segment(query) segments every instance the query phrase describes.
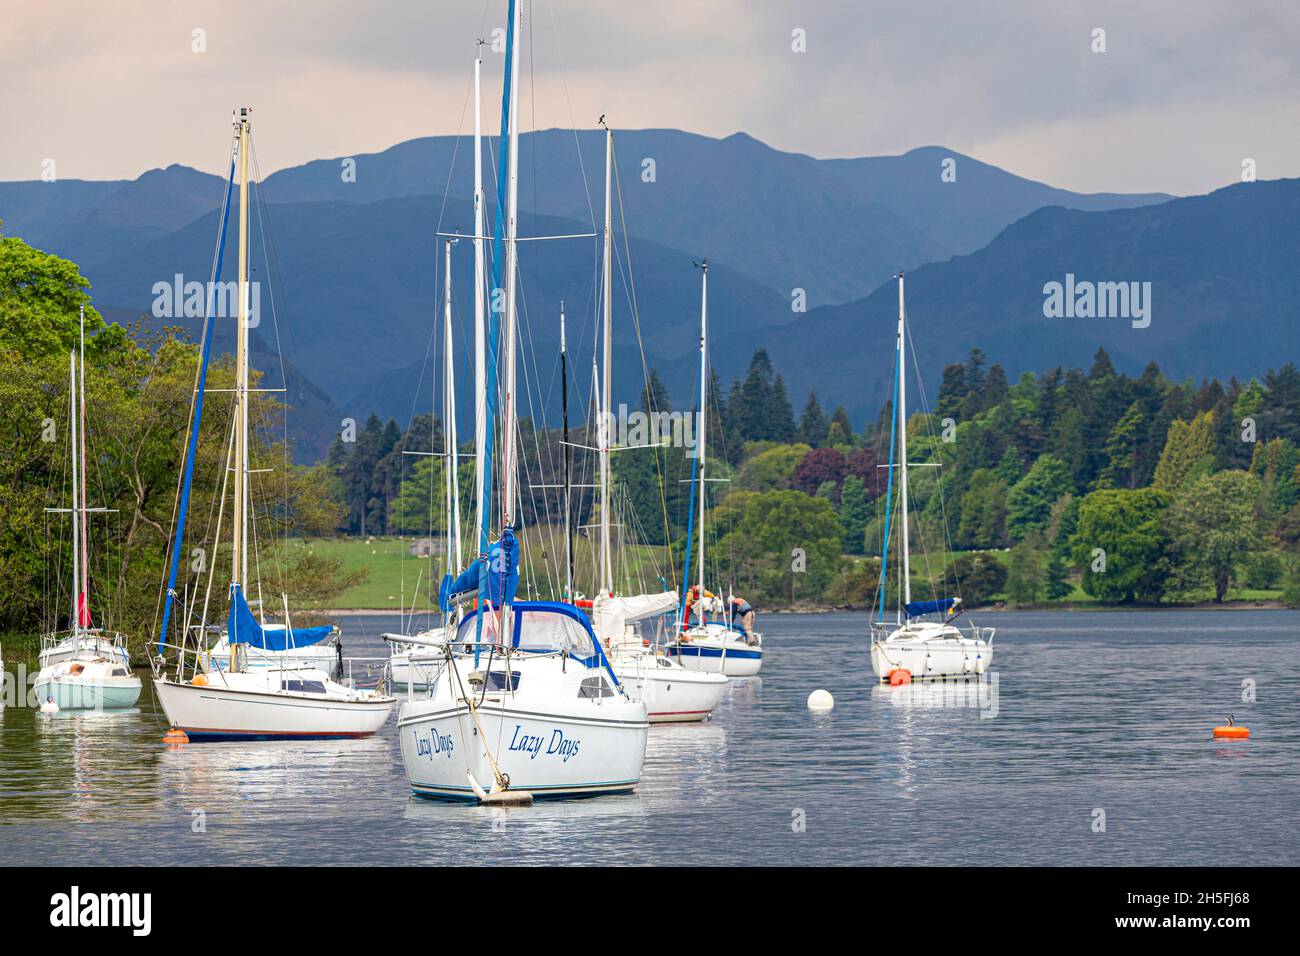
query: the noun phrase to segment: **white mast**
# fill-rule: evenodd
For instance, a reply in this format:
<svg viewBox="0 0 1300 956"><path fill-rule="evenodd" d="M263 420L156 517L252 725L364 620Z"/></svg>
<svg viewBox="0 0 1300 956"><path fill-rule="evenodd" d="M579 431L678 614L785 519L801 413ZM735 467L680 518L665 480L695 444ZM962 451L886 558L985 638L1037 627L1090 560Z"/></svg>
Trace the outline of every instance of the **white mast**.
<svg viewBox="0 0 1300 956"><path fill-rule="evenodd" d="M444 435L445 494L448 543L447 556L449 574L456 575L461 567L460 527L456 414L454 377L451 278L451 246L459 240L448 239L445 243L444 352L443 399Z"/></svg>
<svg viewBox="0 0 1300 956"><path fill-rule="evenodd" d="M72 483L73 505L71 509L72 518L73 556L73 577L71 601L72 607L71 627L74 638L79 634L79 600L77 592L80 579L80 530L82 519L78 507L78 457L77 398L76 350L70 350L69 416L71 425L70 438L72 461Z"/></svg>
<svg viewBox="0 0 1300 956"><path fill-rule="evenodd" d="M611 417L612 301L611 275L612 267L612 131L605 125L605 196L604 219L603 286L603 380L601 384L602 399L598 419L598 443L600 462L600 595L609 597L612 587L612 572L610 548L609 489L610 421Z"/></svg>
<svg viewBox="0 0 1300 956"><path fill-rule="evenodd" d="M490 517L489 510L483 507L485 471L486 421L486 338L484 304L485 289L484 234L484 195L482 177L481 113L480 102L480 80L482 60L478 56L474 66L475 112L474 158L474 300L475 358L475 507L477 514L477 532L475 546L487 539Z"/></svg>
<svg viewBox="0 0 1300 956"><path fill-rule="evenodd" d="M707 420L706 416L707 400L707 280L708 262L706 257L701 264L702 276L701 324L700 342L701 360L697 451L699 458L699 505L698 576L697 611L700 623L704 624L704 588L705 570L704 566L705 494L706 487L705 478L707 435Z"/></svg>
<svg viewBox="0 0 1300 956"><path fill-rule="evenodd" d="M248 322L247 309L249 301L247 252L248 248L248 193L249 109L241 108L238 115L240 174L238 303L236 349L236 382L235 397L237 420L235 431L233 520L232 579L238 583L247 601L247 562L246 547L248 516L247 468L248 460Z"/></svg>
<svg viewBox="0 0 1300 956"><path fill-rule="evenodd" d="M908 516L908 498L906 386L906 371L904 281L904 275L901 271L898 276L899 310L898 333L899 389L899 407L896 411L900 437L900 462L899 466L901 521L903 604L911 603ZM899 624L903 624L904 614L900 611Z"/></svg>
<svg viewBox="0 0 1300 956"><path fill-rule="evenodd" d="M81 593L78 599L78 624L80 625L81 611L84 606L86 613L87 625L89 625L89 609L88 566L89 562L87 518L86 440L85 369L84 346L84 304L80 309L80 352L78 364L79 372L79 412L78 435L79 447L80 493L81 577L79 582Z"/></svg>
<svg viewBox="0 0 1300 956"><path fill-rule="evenodd" d="M514 7L513 37L510 71L509 143L506 224L506 272L505 287L507 324L504 387L506 419L503 452L504 485L502 507L504 525L513 524L516 492L516 425L517 421L516 368L517 297L516 292L517 256L518 120L519 57L521 26L521 2L515 2Z"/></svg>
<svg viewBox="0 0 1300 956"><path fill-rule="evenodd" d="M571 451L567 445L562 449L565 456L564 519L565 554L565 585L564 600L573 601L573 591L572 572L573 564L571 530L571 481L569 456ZM568 442L568 413L566 320L565 319L564 300L560 302L560 343L564 416L564 440Z"/></svg>

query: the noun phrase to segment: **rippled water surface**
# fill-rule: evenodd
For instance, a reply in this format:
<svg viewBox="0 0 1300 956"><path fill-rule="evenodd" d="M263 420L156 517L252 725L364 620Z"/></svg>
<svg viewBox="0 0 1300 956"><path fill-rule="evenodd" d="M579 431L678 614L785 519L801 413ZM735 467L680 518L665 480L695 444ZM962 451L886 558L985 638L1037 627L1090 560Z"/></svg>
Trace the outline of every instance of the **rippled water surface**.
<svg viewBox="0 0 1300 956"><path fill-rule="evenodd" d="M164 723L147 684L138 711L45 717L23 707L0 715L0 864L197 864L746 863L769 864L1295 864L1300 861L1300 617L1291 612L1220 611L976 614L979 624L997 626L993 680L982 688L880 688L872 681L863 615L765 615L766 657L762 678L734 681L711 723L652 727L642 783L637 793L498 811L409 797L391 722L375 739L343 742L159 745ZM377 634L397 627L395 617L342 616L346 653L365 657L384 653ZM1209 733L1230 712L1252 729L1250 741L1218 742ZM804 701L819 686L833 692L837 707L827 715L808 712Z"/></svg>

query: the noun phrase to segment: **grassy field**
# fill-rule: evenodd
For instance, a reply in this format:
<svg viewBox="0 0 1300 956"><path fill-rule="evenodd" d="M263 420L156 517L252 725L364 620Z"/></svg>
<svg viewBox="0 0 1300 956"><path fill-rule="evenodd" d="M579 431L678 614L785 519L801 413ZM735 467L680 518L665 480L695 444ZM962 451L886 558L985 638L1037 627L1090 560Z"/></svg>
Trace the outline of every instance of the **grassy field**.
<svg viewBox="0 0 1300 956"><path fill-rule="evenodd" d="M445 571L445 558L436 553L431 564L435 590L432 595L429 586L430 560L409 553L417 536L396 537L300 539L290 542L289 548L305 548L317 555L340 560L344 571L365 569L368 579L362 584L349 589L332 602L336 609L393 609L425 609L436 604L436 585ZM531 531L533 541L545 541L548 547L524 549L524 566L521 571L521 596L551 599L556 595L552 582L562 581L563 571L562 536L550 537L546 528ZM615 548L615 576L625 580L642 581L649 587L658 587L660 573L666 577L666 549L639 546ZM575 538L575 577L580 590L590 589L594 564L590 539Z"/></svg>

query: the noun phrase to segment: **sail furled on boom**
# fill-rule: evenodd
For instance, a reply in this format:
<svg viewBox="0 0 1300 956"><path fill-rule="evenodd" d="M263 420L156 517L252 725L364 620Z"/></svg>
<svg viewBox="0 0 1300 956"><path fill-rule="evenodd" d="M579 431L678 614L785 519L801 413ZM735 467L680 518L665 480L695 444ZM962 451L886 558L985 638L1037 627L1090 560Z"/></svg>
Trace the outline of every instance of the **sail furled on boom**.
<svg viewBox="0 0 1300 956"><path fill-rule="evenodd" d="M457 577L447 574L439 587L439 607L444 612L452 611L458 597L474 593L478 596L480 604L487 600L495 609L513 603L519 583L519 543L512 529L506 528L500 540L491 546L486 557L478 559Z"/></svg>
<svg viewBox="0 0 1300 956"><path fill-rule="evenodd" d="M908 618L914 618L943 611L946 617L952 613L960 602L959 598L950 597L936 600L912 602L905 605L905 611Z"/></svg>
<svg viewBox="0 0 1300 956"><path fill-rule="evenodd" d="M284 651L299 647L311 646L325 640L335 629L330 625L296 629L289 626L277 627L264 627L259 623L245 600L240 585L236 582L231 585L231 605L227 623L228 640L230 645L242 644L268 651Z"/></svg>

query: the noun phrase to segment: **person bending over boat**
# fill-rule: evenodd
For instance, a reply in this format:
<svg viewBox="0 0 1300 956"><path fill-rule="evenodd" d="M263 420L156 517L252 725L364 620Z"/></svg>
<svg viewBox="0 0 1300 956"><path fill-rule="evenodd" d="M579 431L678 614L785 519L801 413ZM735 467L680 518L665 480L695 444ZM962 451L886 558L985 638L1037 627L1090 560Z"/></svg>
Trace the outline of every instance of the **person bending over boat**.
<svg viewBox="0 0 1300 956"><path fill-rule="evenodd" d="M754 635L755 611L753 607L741 597L733 595L730 599L730 611L732 623L739 621L746 637L747 643L752 646L757 643Z"/></svg>

